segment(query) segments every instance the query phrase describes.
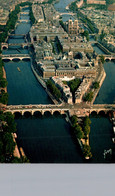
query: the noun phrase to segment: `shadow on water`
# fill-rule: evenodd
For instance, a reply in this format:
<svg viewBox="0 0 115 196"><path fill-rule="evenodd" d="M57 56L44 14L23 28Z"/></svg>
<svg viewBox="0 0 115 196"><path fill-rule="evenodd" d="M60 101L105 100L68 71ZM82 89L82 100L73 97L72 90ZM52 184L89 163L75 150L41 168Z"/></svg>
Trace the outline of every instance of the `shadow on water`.
<svg viewBox="0 0 115 196"><path fill-rule="evenodd" d="M27 116L24 115L21 120L20 118L15 120L17 124L18 145L19 147L23 147L25 153L29 159L31 163L82 163L83 161L82 154L79 146L75 139L72 135L70 130L70 126L61 115L57 115L57 117L49 114L46 117L46 114L42 116L41 117L40 113L35 113L35 115L31 117L30 118L28 114Z"/></svg>

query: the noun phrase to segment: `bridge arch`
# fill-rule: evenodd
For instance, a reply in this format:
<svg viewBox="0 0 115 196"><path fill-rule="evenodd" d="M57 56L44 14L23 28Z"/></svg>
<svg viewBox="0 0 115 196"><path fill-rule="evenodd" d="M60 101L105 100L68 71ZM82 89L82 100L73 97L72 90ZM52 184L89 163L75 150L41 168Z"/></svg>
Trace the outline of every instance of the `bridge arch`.
<svg viewBox="0 0 115 196"><path fill-rule="evenodd" d="M53 115L55 116L59 116L60 115L60 111L55 110L54 112L53 110Z"/></svg>
<svg viewBox="0 0 115 196"><path fill-rule="evenodd" d="M32 116L32 111L24 111L23 114L24 117L28 118Z"/></svg>
<svg viewBox="0 0 115 196"><path fill-rule="evenodd" d="M106 58L105 61L107 62L112 60L110 58Z"/></svg>
<svg viewBox="0 0 115 196"><path fill-rule="evenodd" d="M1 50L6 49L8 49L8 44L6 43L3 44L2 42L1 46Z"/></svg>
<svg viewBox="0 0 115 196"><path fill-rule="evenodd" d="M20 61L20 58L14 58L11 60L15 62Z"/></svg>
<svg viewBox="0 0 115 196"><path fill-rule="evenodd" d="M42 117L42 115L41 111L34 111L33 114L34 117Z"/></svg>
<svg viewBox="0 0 115 196"><path fill-rule="evenodd" d="M24 61L30 61L30 58L29 57L25 57L20 60Z"/></svg>
<svg viewBox="0 0 115 196"><path fill-rule="evenodd" d="M10 62L11 60L12 59L5 58L4 57L3 62Z"/></svg>
<svg viewBox="0 0 115 196"><path fill-rule="evenodd" d="M44 116L48 116L53 115L53 111L51 110L46 110L48 111L44 111Z"/></svg>
<svg viewBox="0 0 115 196"><path fill-rule="evenodd" d="M101 109L98 113L98 115L103 116L107 115L106 114L106 111L102 110Z"/></svg>
<svg viewBox="0 0 115 196"><path fill-rule="evenodd" d="M107 110L107 116L109 116L111 118L113 114L113 110L109 110L108 112Z"/></svg>
<svg viewBox="0 0 115 196"><path fill-rule="evenodd" d="M14 114L15 118L19 118L22 117L22 112L18 111L14 112Z"/></svg>
<svg viewBox="0 0 115 196"><path fill-rule="evenodd" d="M110 60L113 62L115 62L115 59L113 58Z"/></svg>
<svg viewBox="0 0 115 196"><path fill-rule="evenodd" d="M97 116L98 112L94 110L90 112L90 115L93 116Z"/></svg>
<svg viewBox="0 0 115 196"><path fill-rule="evenodd" d="M2 48L0 49L5 50L9 48L6 46L2 46Z"/></svg>

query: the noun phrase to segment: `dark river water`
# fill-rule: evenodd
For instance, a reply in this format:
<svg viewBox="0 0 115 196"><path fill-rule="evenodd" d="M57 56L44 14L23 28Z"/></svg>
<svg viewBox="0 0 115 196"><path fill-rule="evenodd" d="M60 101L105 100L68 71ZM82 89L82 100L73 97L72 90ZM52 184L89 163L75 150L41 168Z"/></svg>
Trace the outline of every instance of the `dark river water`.
<svg viewBox="0 0 115 196"><path fill-rule="evenodd" d="M24 117L16 119L17 126L18 144L19 146L23 147L25 153L29 159L33 163L82 163L84 162L81 151L78 144L72 139L70 132L70 125L66 122L64 117L60 116L51 116L45 115L39 118L31 117L26 118ZM30 61L21 61L15 62L11 61L9 62L5 62L5 67L8 83L8 88L9 98L8 105L23 104L49 104L53 102L50 99L47 94L38 82L32 72L30 64ZM112 134L112 126L110 122L107 118L103 117L99 118L95 118L91 117L92 124L91 125L90 143L93 155L91 162L111 162L110 157L107 157L105 160L103 157L103 152L113 147L112 140L111 142ZM104 104L105 103L110 103L115 99L111 98L113 92L113 88L111 85L110 91L110 95L106 93L108 93L108 89L106 86L110 81L111 72L113 75L111 79L111 83L115 83L113 69L115 72L114 64L110 62L104 65L107 74L106 80L104 82L97 98L95 102L100 104L102 100ZM28 49L23 49L18 46L10 46L8 50L3 51L4 54L28 54ZM31 24L25 23L21 23L16 27L15 34L27 34L31 28ZM25 41L23 37L12 37L8 39L8 43L24 43ZM64 1L59 1L62 3L55 5L60 9L67 5L62 2ZM21 19L29 19L29 15L21 15ZM65 1L67 4L73 1L71 1ZM26 12L30 10L26 9L22 10ZM18 67L20 68L20 72L18 71ZM108 66L109 64L109 69L106 69ZM63 4L64 6L59 7Z"/></svg>

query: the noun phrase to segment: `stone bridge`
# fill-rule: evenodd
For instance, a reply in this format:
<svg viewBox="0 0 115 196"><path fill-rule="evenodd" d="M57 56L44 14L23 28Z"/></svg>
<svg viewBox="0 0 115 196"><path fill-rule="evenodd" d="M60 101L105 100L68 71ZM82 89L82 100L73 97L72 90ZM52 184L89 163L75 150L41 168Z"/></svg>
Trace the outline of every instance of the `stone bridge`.
<svg viewBox="0 0 115 196"><path fill-rule="evenodd" d="M114 60L115 60L115 55L109 55L103 54L105 60L111 60L109 61Z"/></svg>
<svg viewBox="0 0 115 196"><path fill-rule="evenodd" d="M8 55L2 55L2 59L5 60L11 60L11 61L15 59L15 60L19 59L18 60L30 59L31 57L27 54L10 54Z"/></svg>
<svg viewBox="0 0 115 196"><path fill-rule="evenodd" d="M17 23L22 23L20 22L24 23L22 22L28 23L32 22L30 20L22 19L18 19Z"/></svg>
<svg viewBox="0 0 115 196"><path fill-rule="evenodd" d="M64 15L73 15L71 16L77 15L75 13L71 12L64 12L59 14L61 15L59 16Z"/></svg>
<svg viewBox="0 0 115 196"><path fill-rule="evenodd" d="M10 46L21 46L22 48L27 47L31 45L31 43L1 43L1 50L5 49L3 48L8 49L9 47Z"/></svg>
<svg viewBox="0 0 115 196"><path fill-rule="evenodd" d="M93 40L94 41L89 41L90 44L97 44L97 41Z"/></svg>
<svg viewBox="0 0 115 196"><path fill-rule="evenodd" d="M28 15L30 13L28 12L22 12L21 10L20 14L24 15Z"/></svg>
<svg viewBox="0 0 115 196"><path fill-rule="evenodd" d="M32 104L28 105L12 105L6 106L4 113L5 112L11 112L13 114L17 114L25 115L27 113L31 113L29 114L34 115L36 113L41 113L43 116L45 112L48 112L53 115L56 111L57 112L61 114L66 114L67 112L70 116L73 115L77 115L79 117L86 116L86 115L88 116L93 113L100 114L105 114L110 113L115 111L115 104L95 104L91 106L92 105L86 105L84 108L82 105L82 107L76 104L76 105L63 104L53 105L51 104L47 105L37 104L31 105Z"/></svg>

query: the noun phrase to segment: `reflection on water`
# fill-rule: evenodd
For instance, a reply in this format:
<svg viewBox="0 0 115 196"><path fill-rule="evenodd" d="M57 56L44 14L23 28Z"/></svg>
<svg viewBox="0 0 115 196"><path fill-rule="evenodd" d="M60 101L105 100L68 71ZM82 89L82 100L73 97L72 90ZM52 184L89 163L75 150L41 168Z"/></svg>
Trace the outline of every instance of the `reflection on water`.
<svg viewBox="0 0 115 196"><path fill-rule="evenodd" d="M98 97L97 95L95 102L93 103L98 103L103 104L107 103L110 104L115 103L115 63L113 62L109 62L111 61L104 63L104 68L106 73L106 77L99 92Z"/></svg>
<svg viewBox="0 0 115 196"><path fill-rule="evenodd" d="M62 19L64 23L65 22L69 20L70 19L72 19L74 22L74 18L72 16L65 14L67 15L62 15Z"/></svg>
<svg viewBox="0 0 115 196"><path fill-rule="evenodd" d="M98 47L96 46L98 45L93 44L92 45L94 49L97 54L106 54Z"/></svg>
<svg viewBox="0 0 115 196"><path fill-rule="evenodd" d="M91 122L91 126L90 139L91 151L93 155L92 161L90 162L97 163L102 163L111 162L112 157L109 152L105 159L103 154L105 149L106 150L113 149L114 145L112 141L113 133L112 128L112 124L109 120L109 119L104 117L100 117L94 118L96 117L92 117L90 118L92 123Z"/></svg>
<svg viewBox="0 0 115 196"><path fill-rule="evenodd" d="M60 0L59 2L54 5L55 9L60 12L65 12L67 10L65 9L67 5L68 5L72 2L74 1L72 0Z"/></svg>
<svg viewBox="0 0 115 196"><path fill-rule="evenodd" d="M17 125L17 129L18 139L19 146L22 146L27 156L30 160L30 162L35 163L82 163L83 161L82 157L81 156L81 151L79 147L79 145L74 144L74 142L70 134L70 128L69 124L65 121L65 119L60 116L56 117L52 116L48 117L35 118L27 119L20 119L16 120Z"/></svg>
<svg viewBox="0 0 115 196"><path fill-rule="evenodd" d="M30 65L30 61L28 62L24 61L14 62L10 61L12 62L5 63L5 68L7 76L8 84L8 88L9 98L8 103L9 105L25 104L38 104L42 103L43 104L48 103L52 103L47 94L38 82L32 72ZM21 71L19 72L17 68L18 67L19 67Z"/></svg>

